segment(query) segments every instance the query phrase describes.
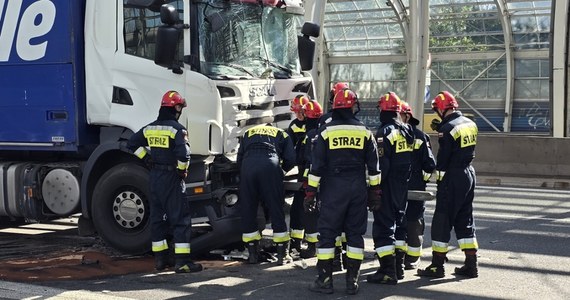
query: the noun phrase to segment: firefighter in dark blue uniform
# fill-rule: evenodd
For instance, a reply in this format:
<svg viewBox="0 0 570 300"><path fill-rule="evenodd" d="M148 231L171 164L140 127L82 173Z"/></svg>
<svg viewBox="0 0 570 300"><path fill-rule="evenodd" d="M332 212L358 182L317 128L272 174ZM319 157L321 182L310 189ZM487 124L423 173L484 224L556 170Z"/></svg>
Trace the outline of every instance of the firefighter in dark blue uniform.
<svg viewBox="0 0 570 300"><path fill-rule="evenodd" d="M411 169L411 174L408 186L408 190L426 191L426 185L435 169L435 159L431 147L429 136L416 127L420 123L413 115L412 109L408 103L402 102L400 115L403 122L411 125L414 133L415 139L413 146ZM407 250L404 261L404 268L408 270L417 268L421 256L423 237L425 226L424 216L425 208L425 201L408 200L406 209L407 231L407 239L406 237Z"/></svg>
<svg viewBox="0 0 570 300"><path fill-rule="evenodd" d="M191 218L188 204L184 196L185 190L184 178L186 177L190 158L190 148L188 142L187 130L178 122L182 109L187 106L185 100L177 91L168 91L162 98L161 106L157 120L145 126L131 137L126 146L140 158L150 162L150 189L151 193L150 206L150 219L152 248L155 258L155 266L158 271L171 266L168 249L167 236L172 235L175 257L175 273L181 273L202 271L202 265L191 262L190 255L191 249L190 245L191 223ZM151 151L147 153L146 147L150 147Z"/></svg>
<svg viewBox="0 0 570 300"><path fill-rule="evenodd" d="M432 263L425 269L418 269L418 276L441 277L445 276L444 266L450 238L450 233L453 228L460 248L465 253L465 261L463 266L455 269L455 274L473 278L478 277L477 256L478 244L475 234L475 227L473 213L473 204L476 179L475 170L471 164L473 159L477 140L478 129L475 123L458 112L458 103L453 95L446 90L438 94L432 102L432 107L442 119L441 123L437 126L439 148L437 156L436 173L437 190L436 199L436 206L431 227L432 249Z"/></svg>
<svg viewBox="0 0 570 300"><path fill-rule="evenodd" d="M333 261L333 271L343 271L343 265L346 269L346 259L345 259L341 261L341 257L346 258L346 236L344 232L336 238L335 245L335 255ZM339 91L343 91L349 89L348 83L344 82L338 82L334 84L329 93L328 107L329 111L319 118L319 127L325 124L330 122L332 120L333 112L332 105L333 107L333 100L336 95Z"/></svg>
<svg viewBox="0 0 570 300"><path fill-rule="evenodd" d="M380 159L382 199L380 207L374 207L373 213L374 219L372 232L375 250L381 265L375 274L367 276L367 281L371 283L394 284L404 277L403 262L406 251L406 228L405 214L408 185L411 169L411 159L414 139L413 132L410 126L401 122L398 117L401 109L401 100L394 92L390 92L379 98L380 119L381 123L376 136L378 143Z"/></svg>
<svg viewBox="0 0 570 300"><path fill-rule="evenodd" d="M307 133L301 145L300 144L303 158L302 162L304 171L303 176L303 184L304 190L308 187L308 175L311 162L311 156L313 144L313 141L317 133L319 119L323 114L322 106L316 100L312 100L303 106L303 113L305 117ZM305 237L307 244L307 248L301 251L301 258L310 258L316 256L316 244L318 240L317 222L318 218L318 211L305 211L304 215Z"/></svg>
<svg viewBox="0 0 570 300"><path fill-rule="evenodd" d="M305 204L309 211L316 209L315 193L320 184L320 212L318 223L319 239L317 253L318 260L317 265L318 277L310 287L311 291L329 294L333 292L333 283L332 272L336 238L345 230L347 241L347 252L346 293L351 294L356 294L358 290L358 279L361 263L364 257L364 236L367 226L367 204L368 190L366 178L368 172L371 189L378 190L380 175L377 149L373 134L354 116L355 111L359 106L355 92L348 90L338 92L333 101L333 114L332 121L319 128L313 150L308 185L306 193ZM369 200L380 200L377 198Z"/></svg>
<svg viewBox="0 0 570 300"><path fill-rule="evenodd" d="M247 246L249 253L248 263L259 263L259 241L261 237L258 226L257 219L258 206L262 201L269 211L273 232L273 240L277 245L277 264L291 263L291 258L288 254L290 236L288 231L283 208L284 204L284 193L283 184L284 174L295 166L295 152L289 135L282 129L267 124L252 127L245 131L238 152L237 163L240 170L240 182L239 186L240 192L239 208L241 213L243 230L242 239Z"/></svg>
<svg viewBox="0 0 570 300"><path fill-rule="evenodd" d="M290 108L295 114L296 118L292 121L286 131L291 138L296 154L296 163L298 170L298 176L297 178L299 182L303 181L304 163L304 156L302 143L305 139L306 134L305 117L302 111L302 107L310 100L308 96L302 95L298 95L292 100ZM290 211L290 220L291 250L295 249L299 254L301 251L301 243L303 239L305 226L303 221L304 213L303 205L304 191L298 191L294 193L293 200Z"/></svg>

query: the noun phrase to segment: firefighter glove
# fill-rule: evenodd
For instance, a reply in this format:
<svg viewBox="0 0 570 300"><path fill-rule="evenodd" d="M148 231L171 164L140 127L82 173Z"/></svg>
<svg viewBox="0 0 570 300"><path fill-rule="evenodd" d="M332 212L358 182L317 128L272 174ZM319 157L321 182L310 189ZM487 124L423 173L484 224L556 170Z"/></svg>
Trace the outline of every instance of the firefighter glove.
<svg viewBox="0 0 570 300"><path fill-rule="evenodd" d="M368 201L367 205L369 209L369 211L376 211L380 209L381 205L381 201L382 191L379 186L370 186L368 190Z"/></svg>
<svg viewBox="0 0 570 300"><path fill-rule="evenodd" d="M437 129L439 125L442 122L438 119L433 119L431 122L430 127L432 130L437 131Z"/></svg>
<svg viewBox="0 0 570 300"><path fill-rule="evenodd" d="M303 180L302 183L302 190L305 191L307 190L308 186L308 182L307 180Z"/></svg>
<svg viewBox="0 0 570 300"><path fill-rule="evenodd" d="M177 169L178 176L182 179L185 179L186 178L188 173L186 169L182 170L183 169Z"/></svg>
<svg viewBox="0 0 570 300"><path fill-rule="evenodd" d="M304 208L305 212L310 213L316 212L316 201L315 197L316 195L315 191L309 188L305 193L304 204Z"/></svg>

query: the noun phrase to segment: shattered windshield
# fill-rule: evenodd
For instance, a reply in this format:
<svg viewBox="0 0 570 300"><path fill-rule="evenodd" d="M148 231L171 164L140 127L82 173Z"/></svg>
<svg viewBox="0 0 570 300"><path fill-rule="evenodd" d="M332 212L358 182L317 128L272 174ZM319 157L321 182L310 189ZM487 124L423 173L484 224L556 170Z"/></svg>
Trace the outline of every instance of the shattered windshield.
<svg viewBox="0 0 570 300"><path fill-rule="evenodd" d="M257 77L266 78L272 76L276 78L289 78L300 75L300 68L297 49L297 30L300 21L297 16L285 13L284 9L256 4L251 4L221 0L211 0L199 3L199 31L201 72L212 78L246 78Z"/></svg>

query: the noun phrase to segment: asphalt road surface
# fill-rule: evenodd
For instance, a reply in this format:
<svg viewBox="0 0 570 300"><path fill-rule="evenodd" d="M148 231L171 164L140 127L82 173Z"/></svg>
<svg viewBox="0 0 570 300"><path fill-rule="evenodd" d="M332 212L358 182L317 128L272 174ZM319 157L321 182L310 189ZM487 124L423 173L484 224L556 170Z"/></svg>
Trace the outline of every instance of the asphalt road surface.
<svg viewBox="0 0 570 300"><path fill-rule="evenodd" d="M492 187L479 186L476 192L475 215L479 245L479 279L463 279L452 274L454 267L461 265L464 256L456 247L448 253L449 261L446 265L446 277L441 279L428 279L415 276L415 271L406 271L405 278L395 286L369 284L365 282L365 275L374 272L378 266L374 256L370 229L365 238L366 251L360 279L360 293L356 296L345 295L344 272L339 272L334 275L335 294L326 296L310 293L306 287L316 278L315 259L304 260L308 267L304 270L302 261L283 266L267 263L259 265L247 265L238 260L203 261L208 268L202 272L193 274L176 274L170 271L159 273L152 271L152 257L127 257L116 259L130 261L133 270L137 266L143 266L142 271L123 275L101 275L97 278L79 280L65 277L41 281L28 278L20 281L0 281L0 298L11 299L186 299L274 299L278 298L301 299L312 297L322 299L342 298L387 299L570 299L570 191L562 190ZM84 260L83 249L98 246L96 241L75 237L70 233L51 236L50 241L62 240L62 248L69 249L69 241L73 240L76 254ZM422 265L426 266L431 257L430 224L435 202L427 203L426 218L427 224ZM105 260L92 264L93 259L88 259L88 263L82 264L85 268L104 268ZM0 242L13 246L6 233L0 230ZM453 236L450 245L457 247L456 241ZM0 264L0 273L7 270ZM372 215L368 215L370 224L372 224ZM33 241L30 247L38 247ZM7 258L12 261L20 258Z"/></svg>

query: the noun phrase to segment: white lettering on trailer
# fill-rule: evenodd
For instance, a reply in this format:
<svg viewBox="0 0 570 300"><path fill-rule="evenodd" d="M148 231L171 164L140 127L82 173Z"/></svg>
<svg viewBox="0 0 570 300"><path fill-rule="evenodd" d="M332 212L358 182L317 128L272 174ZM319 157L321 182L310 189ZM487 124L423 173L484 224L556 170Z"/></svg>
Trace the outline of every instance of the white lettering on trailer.
<svg viewBox="0 0 570 300"><path fill-rule="evenodd" d="M20 20L19 18L23 0L0 0L0 19L4 20L0 26L0 62L9 60L17 29L16 47L16 51L21 60L30 61L41 59L45 56L48 42L47 40L33 45L30 40L46 35L51 30L55 22L56 8L52 1L48 0L39 0L33 3L25 9ZM8 1L5 13L3 11L6 1ZM36 19L41 21L36 25Z"/></svg>

